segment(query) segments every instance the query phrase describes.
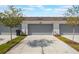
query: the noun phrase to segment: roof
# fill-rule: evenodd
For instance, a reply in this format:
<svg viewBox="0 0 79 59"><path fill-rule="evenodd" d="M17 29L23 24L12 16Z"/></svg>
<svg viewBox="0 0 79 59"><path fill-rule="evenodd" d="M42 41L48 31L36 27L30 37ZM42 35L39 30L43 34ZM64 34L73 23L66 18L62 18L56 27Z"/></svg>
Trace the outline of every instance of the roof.
<svg viewBox="0 0 79 59"><path fill-rule="evenodd" d="M25 19L23 20L28 21L62 21L66 20L66 17L25 17Z"/></svg>
<svg viewBox="0 0 79 59"><path fill-rule="evenodd" d="M66 22L66 18L64 17L25 17L24 21L22 22L26 24L26 23L29 24L55 24L53 23L65 24Z"/></svg>

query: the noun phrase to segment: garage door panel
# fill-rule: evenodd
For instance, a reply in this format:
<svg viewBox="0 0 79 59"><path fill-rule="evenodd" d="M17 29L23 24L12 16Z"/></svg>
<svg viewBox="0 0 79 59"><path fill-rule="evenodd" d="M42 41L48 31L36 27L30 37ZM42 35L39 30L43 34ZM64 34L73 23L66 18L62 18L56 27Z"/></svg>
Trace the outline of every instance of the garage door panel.
<svg viewBox="0 0 79 59"><path fill-rule="evenodd" d="M60 24L60 34L72 34L73 32L73 27L69 25L65 24Z"/></svg>
<svg viewBox="0 0 79 59"><path fill-rule="evenodd" d="M29 34L32 35L32 34L35 35L42 35L40 34L44 35L45 33L45 35L52 34L53 29L53 25L47 24L29 24Z"/></svg>
<svg viewBox="0 0 79 59"><path fill-rule="evenodd" d="M73 27L71 25L65 24L60 24L60 34L73 34ZM75 34L79 34L79 25L78 25L74 27L75 31Z"/></svg>
<svg viewBox="0 0 79 59"><path fill-rule="evenodd" d="M75 28L75 33L78 34L79 34L79 26L78 24Z"/></svg>

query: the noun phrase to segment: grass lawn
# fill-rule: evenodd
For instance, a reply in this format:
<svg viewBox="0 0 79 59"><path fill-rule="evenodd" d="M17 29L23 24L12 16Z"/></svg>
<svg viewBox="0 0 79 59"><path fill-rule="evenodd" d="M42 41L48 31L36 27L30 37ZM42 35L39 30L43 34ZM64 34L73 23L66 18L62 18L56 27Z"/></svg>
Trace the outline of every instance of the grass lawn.
<svg viewBox="0 0 79 59"><path fill-rule="evenodd" d="M27 36L19 36L9 41L8 42L1 45L0 46L0 54L3 54L7 52L8 51L17 44Z"/></svg>
<svg viewBox="0 0 79 59"><path fill-rule="evenodd" d="M79 51L79 43L73 41L60 35L55 35L56 37L67 44L76 50Z"/></svg>

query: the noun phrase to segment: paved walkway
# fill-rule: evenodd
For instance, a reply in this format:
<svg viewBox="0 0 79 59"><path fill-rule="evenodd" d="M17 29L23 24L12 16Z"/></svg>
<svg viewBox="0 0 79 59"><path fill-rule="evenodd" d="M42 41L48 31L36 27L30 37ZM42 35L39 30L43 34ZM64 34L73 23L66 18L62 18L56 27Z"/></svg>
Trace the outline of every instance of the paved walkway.
<svg viewBox="0 0 79 59"><path fill-rule="evenodd" d="M73 54L79 53L79 52L78 52L66 44L61 41L55 37L50 35L30 35L32 36L28 36L22 41L20 43L14 47L8 52L6 53L9 54L41 54L41 48L39 47L29 47L27 44L28 41L31 40L36 40L43 39L52 40L53 42L54 43L49 46L44 48L44 53L47 54L61 54L68 53L66 54L70 53L69 54L75 53Z"/></svg>
<svg viewBox="0 0 79 59"><path fill-rule="evenodd" d="M0 45L9 41L10 39L11 41L10 36L10 35L0 35ZM12 35L12 38L15 38L16 36L17 35Z"/></svg>
<svg viewBox="0 0 79 59"><path fill-rule="evenodd" d="M75 41L79 43L79 35L74 35L74 41ZM69 40L73 40L73 35L62 35L65 37L71 39Z"/></svg>

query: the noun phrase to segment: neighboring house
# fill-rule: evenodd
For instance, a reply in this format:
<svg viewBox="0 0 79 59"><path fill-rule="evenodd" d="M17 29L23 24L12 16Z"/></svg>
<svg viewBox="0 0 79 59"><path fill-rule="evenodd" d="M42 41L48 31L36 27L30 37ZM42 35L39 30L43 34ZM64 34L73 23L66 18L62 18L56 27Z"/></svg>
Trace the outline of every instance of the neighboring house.
<svg viewBox="0 0 79 59"><path fill-rule="evenodd" d="M72 33L73 29L72 30L73 27L67 24L66 23L66 18L64 17L25 17L25 19L22 23L22 25L17 28L15 28L13 29L13 33L16 33L16 30L19 29L20 29L25 33L29 35L47 35L60 34L72 34L73 32ZM9 33L9 28L3 27L5 26L0 26L0 34ZM79 26L78 24L75 28L75 34L79 34Z"/></svg>
<svg viewBox="0 0 79 59"><path fill-rule="evenodd" d="M0 35L9 35L10 33L10 28L0 24ZM12 34L16 35L16 30L21 29L21 26L19 26L12 29Z"/></svg>

